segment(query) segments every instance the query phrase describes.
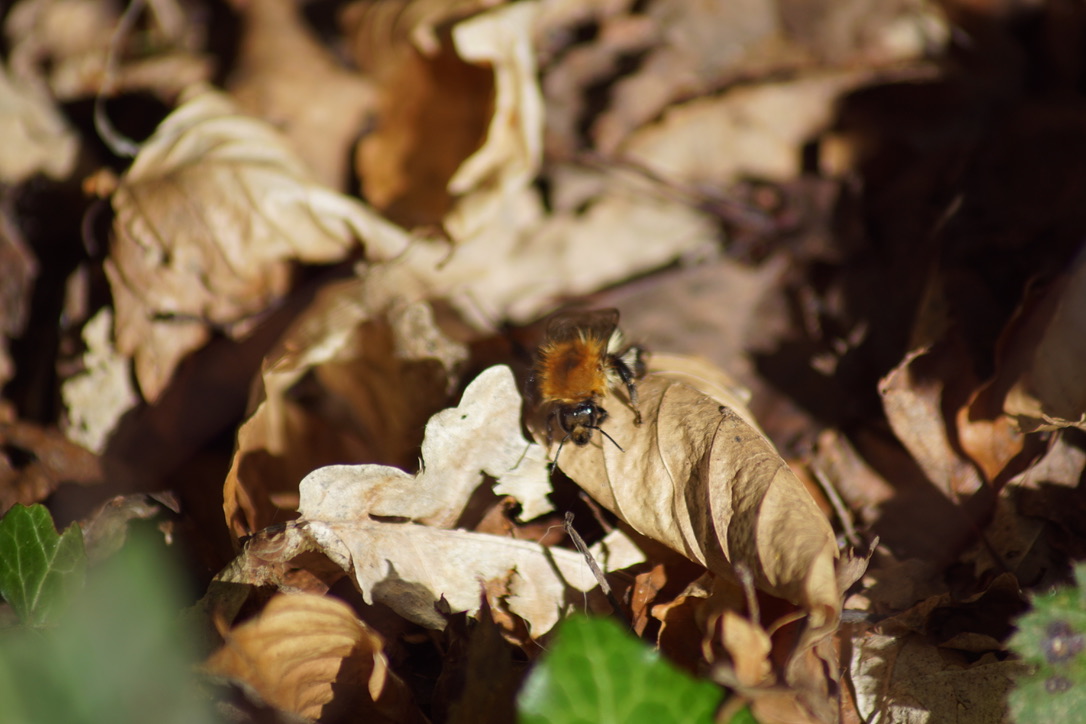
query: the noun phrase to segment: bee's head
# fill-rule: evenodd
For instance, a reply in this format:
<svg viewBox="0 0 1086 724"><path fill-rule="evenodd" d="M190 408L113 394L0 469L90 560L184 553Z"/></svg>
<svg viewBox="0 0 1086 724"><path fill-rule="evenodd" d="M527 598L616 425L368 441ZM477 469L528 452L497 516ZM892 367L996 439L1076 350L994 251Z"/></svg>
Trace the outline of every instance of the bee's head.
<svg viewBox="0 0 1086 724"><path fill-rule="evenodd" d="M559 426L575 444L583 446L590 442L593 430L598 429L600 424L606 419L607 415L605 410L592 400L587 400L559 408L557 415Z"/></svg>

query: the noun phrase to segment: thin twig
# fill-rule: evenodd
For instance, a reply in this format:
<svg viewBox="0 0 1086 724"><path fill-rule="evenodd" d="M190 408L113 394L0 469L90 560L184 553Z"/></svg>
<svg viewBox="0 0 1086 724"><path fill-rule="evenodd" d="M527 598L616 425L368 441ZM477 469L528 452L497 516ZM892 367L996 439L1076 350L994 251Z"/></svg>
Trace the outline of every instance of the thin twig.
<svg viewBox="0 0 1086 724"><path fill-rule="evenodd" d="M104 105L104 97L113 87L117 69L117 58L121 44L131 32L136 20L144 8L147 0L133 0L122 15L111 39L107 56L103 81L95 97L93 116L95 129L104 142L114 154L120 157L135 157L140 149L140 145L117 130L106 113Z"/></svg>
<svg viewBox="0 0 1086 724"><path fill-rule="evenodd" d="M578 550L584 558L589 568L599 584L602 591L612 606L615 614L620 618L632 629L632 624L626 616L619 602L614 595L612 589L588 548L583 539L573 526L574 514L570 511L566 511L564 519L564 528Z"/></svg>
<svg viewBox="0 0 1086 724"><path fill-rule="evenodd" d="M861 540L853 524L848 510L833 484L819 466L812 464L811 469L815 477L834 510L836 515L840 522L846 539L852 547L861 551L867 547Z"/></svg>

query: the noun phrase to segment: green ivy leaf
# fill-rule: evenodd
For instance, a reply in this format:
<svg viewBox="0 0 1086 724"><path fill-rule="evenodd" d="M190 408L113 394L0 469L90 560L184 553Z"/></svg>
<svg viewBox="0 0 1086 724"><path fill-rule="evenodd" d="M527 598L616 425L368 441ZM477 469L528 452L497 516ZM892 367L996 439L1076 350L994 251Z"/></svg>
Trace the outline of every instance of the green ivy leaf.
<svg viewBox="0 0 1086 724"><path fill-rule="evenodd" d="M219 720L194 676L197 659L194 645L197 635L177 615L185 599L175 562L153 535L131 537L119 552L91 570L85 587L48 630L21 627L0 631L0 721L4 724L39 724L46 721L70 724L219 724Z"/></svg>
<svg viewBox="0 0 1086 724"><path fill-rule="evenodd" d="M1086 564L1076 567L1077 587L1067 587L1033 598L1033 609L1017 620L1018 631L1009 640L1009 645L1031 668L1031 672L1019 678L1016 687L1008 697L1012 718L1017 722L1080 722L1086 707Z"/></svg>
<svg viewBox="0 0 1086 724"><path fill-rule="evenodd" d="M27 507L16 503L0 521L0 595L11 604L22 621L26 624L39 627L52 622L73 591L82 586L86 565L82 532L76 524L71 525L59 536L47 508L37 504Z"/></svg>
<svg viewBox="0 0 1086 724"><path fill-rule="evenodd" d="M611 620L574 617L563 623L550 650L534 668L518 697L519 721L523 724L623 724L710 723L724 692L712 683L694 679L664 660L657 651L629 635Z"/></svg>

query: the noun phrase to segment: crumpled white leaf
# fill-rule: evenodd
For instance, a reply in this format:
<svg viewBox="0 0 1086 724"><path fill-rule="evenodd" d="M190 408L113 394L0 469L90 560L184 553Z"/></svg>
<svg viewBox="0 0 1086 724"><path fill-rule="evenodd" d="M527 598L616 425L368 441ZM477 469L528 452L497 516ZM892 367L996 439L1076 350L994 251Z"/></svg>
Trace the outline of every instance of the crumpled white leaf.
<svg viewBox="0 0 1086 724"><path fill-rule="evenodd" d="M329 557L351 574L367 601L381 601L412 621L434 628L444 627L444 620L434 612L434 603L443 597L454 610L477 611L483 584L495 580L508 581L510 594L505 600L511 612L529 621L534 636L548 631L570 607L570 592L591 590L598 584L580 553L505 537L447 529L456 523L473 491L483 482L482 470L497 479L496 491L520 498L527 518L549 510L547 463L540 446L523 440L520 430L520 400L510 368L498 365L483 372L468 387L459 406L437 413L429 422L423 448L423 470L416 477L388 465L328 466L311 473L299 483L301 520L296 530L318 543ZM623 534L616 532L591 549L605 571L625 567L644 559ZM390 518L428 523L387 522Z"/></svg>
<svg viewBox="0 0 1086 724"><path fill-rule="evenodd" d="M199 88L164 120L144 145L113 196L115 215L112 249L106 267L115 301L117 349L134 357L137 378L145 398L152 401L163 391L180 359L206 341L213 326L240 336L252 317L276 302L289 289L292 260L325 264L345 256L358 239L364 243L368 259L386 259L402 251L409 237L356 201L313 183L305 165L290 151L282 136L266 123L240 115L225 94Z"/></svg>
<svg viewBox="0 0 1086 724"><path fill-rule="evenodd" d="M486 369L466 388L459 406L441 411L429 419L422 447L423 469L416 477L394 467L379 465L338 465L319 468L300 482L300 511L310 520L334 521L355 520L364 515L405 518L439 528L448 528L455 524L474 490L483 482L483 472L496 479L495 492L517 498L522 503L522 519L532 519L553 509L547 497L551 489L545 453L541 447L524 439L520 430L521 401L511 370L503 365Z"/></svg>
<svg viewBox="0 0 1086 724"><path fill-rule="evenodd" d="M83 356L84 371L64 381L61 391L67 413L64 425L65 435L71 440L96 453L104 451L110 435L125 412L139 404L139 396L132 383L127 360L118 354L111 341L113 317L110 308L102 308L84 327L82 335L87 349Z"/></svg>
<svg viewBox="0 0 1086 724"><path fill-rule="evenodd" d="M586 604L582 593L596 588L597 582L581 554L567 549L547 548L530 541L457 530L445 530L407 523L386 523L363 520L335 522L313 521L306 516L305 534L321 545L325 554L351 574L367 603L382 602L404 617L426 627L442 629L445 620L434 611L434 604L444 597L453 611L478 612L483 585L489 581L507 581L509 594L503 599L511 612L527 621L534 637L548 632L565 614ZM637 559L618 559L596 558L605 572L637 563ZM599 556L602 547L592 547L593 554Z"/></svg>

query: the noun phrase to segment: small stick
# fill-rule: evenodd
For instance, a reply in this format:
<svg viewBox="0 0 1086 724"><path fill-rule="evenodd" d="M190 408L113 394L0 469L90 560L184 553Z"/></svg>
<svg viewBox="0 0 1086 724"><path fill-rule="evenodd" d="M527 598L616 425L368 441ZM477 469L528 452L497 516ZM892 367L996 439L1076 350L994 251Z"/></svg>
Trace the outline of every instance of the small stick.
<svg viewBox="0 0 1086 724"><path fill-rule="evenodd" d="M612 589L581 536L573 527L574 514L570 511L566 511L564 519L564 527L577 549L582 555L605 596L613 608L615 615L620 618L632 629L632 625L626 616Z"/></svg>

